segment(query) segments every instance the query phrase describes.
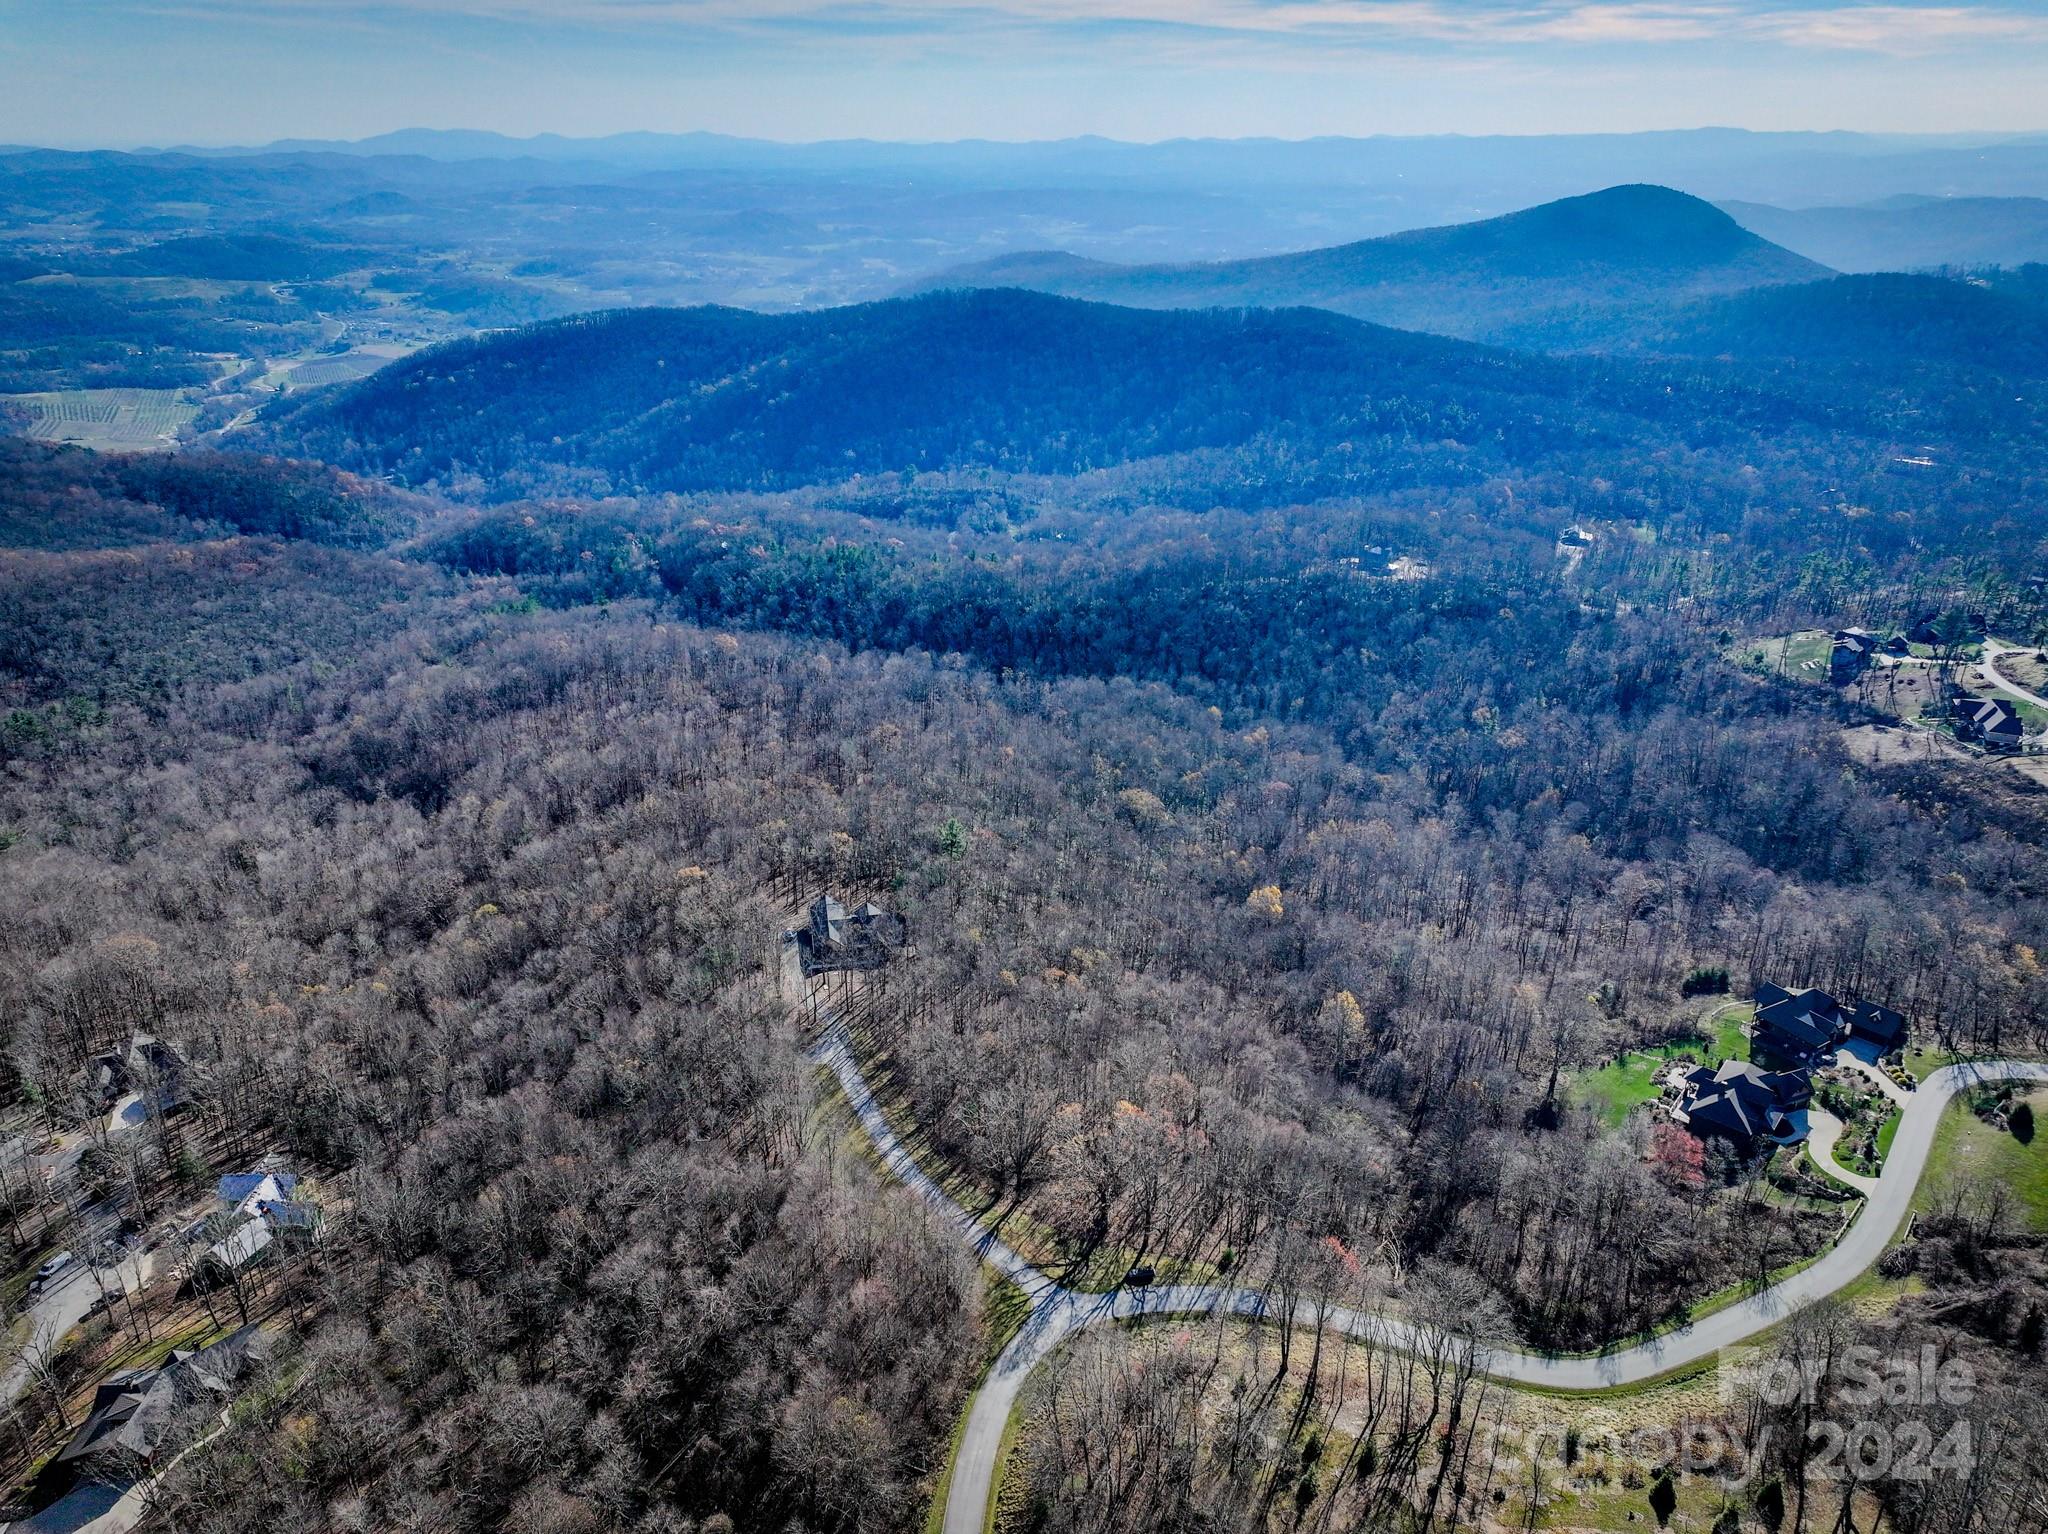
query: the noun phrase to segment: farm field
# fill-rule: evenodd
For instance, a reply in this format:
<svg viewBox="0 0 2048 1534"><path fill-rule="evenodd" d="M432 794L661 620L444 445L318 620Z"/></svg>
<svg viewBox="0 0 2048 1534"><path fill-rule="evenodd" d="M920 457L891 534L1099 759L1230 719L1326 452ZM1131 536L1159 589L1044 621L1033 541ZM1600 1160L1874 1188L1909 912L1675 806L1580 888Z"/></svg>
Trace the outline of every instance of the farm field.
<svg viewBox="0 0 2048 1534"><path fill-rule="evenodd" d="M0 396L0 402L26 413L30 420L25 435L37 440L75 444L107 451L143 451L172 446L181 430L197 416L198 407L183 390L98 389Z"/></svg>
<svg viewBox="0 0 2048 1534"><path fill-rule="evenodd" d="M363 351L357 351L338 355L316 357L278 371L282 384L288 393L356 381L369 376L393 360L392 356Z"/></svg>

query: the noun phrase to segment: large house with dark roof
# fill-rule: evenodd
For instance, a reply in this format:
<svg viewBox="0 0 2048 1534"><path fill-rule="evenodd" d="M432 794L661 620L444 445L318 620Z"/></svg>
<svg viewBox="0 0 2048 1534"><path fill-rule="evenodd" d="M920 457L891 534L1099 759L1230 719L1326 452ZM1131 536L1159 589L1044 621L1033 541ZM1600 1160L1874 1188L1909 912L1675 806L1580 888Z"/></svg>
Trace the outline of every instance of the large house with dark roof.
<svg viewBox="0 0 2048 1534"><path fill-rule="evenodd" d="M805 925L797 934L804 973L813 974L836 970L875 969L907 945L907 921L870 900L849 913L843 902L826 893L812 903Z"/></svg>
<svg viewBox="0 0 2048 1534"><path fill-rule="evenodd" d="M1792 1115L1809 1104L1812 1094L1811 1077L1805 1069L1771 1071L1752 1062L1731 1058L1715 1069L1699 1065L1679 1079L1679 1095L1671 1110L1673 1119L1703 1136L1716 1135L1749 1147L1763 1140L1796 1139L1800 1130Z"/></svg>
<svg viewBox="0 0 2048 1534"><path fill-rule="evenodd" d="M81 1471L128 1477L150 1464L181 1424L202 1412L216 1412L228 1403L240 1383L269 1357L270 1343L260 1326L251 1324L199 1350L175 1349L159 1367L128 1369L100 1383L87 1416L58 1458L59 1463Z"/></svg>
<svg viewBox="0 0 2048 1534"><path fill-rule="evenodd" d="M1876 1003L1859 999L1842 1000L1811 986L1794 992L1764 981L1755 990L1756 1016L1753 1039L1781 1057L1800 1062L1813 1061L1850 1039L1867 1041L1886 1053L1905 1043L1907 1021L1900 1013Z"/></svg>
<svg viewBox="0 0 2048 1534"><path fill-rule="evenodd" d="M1803 1135L1803 1125L1794 1117L1812 1101L1812 1073L1837 1048L1852 1039L1867 1041L1886 1053L1905 1043L1906 1021L1899 1012L1865 1000L1842 1001L1812 986L1793 991L1765 981L1755 990L1756 1018L1751 1031L1752 1043L1786 1064L1776 1069L1751 1061L1729 1059L1716 1068L1698 1066L1668 1078L1678 1089L1669 1106L1672 1118L1702 1136L1719 1136L1749 1150L1765 1140L1791 1144Z"/></svg>
<svg viewBox="0 0 2048 1534"><path fill-rule="evenodd" d="M1842 1009L1852 1038L1870 1042L1886 1054L1904 1044L1906 1035L1906 1019L1898 1012L1869 1001L1856 1000L1846 1003Z"/></svg>
<svg viewBox="0 0 2048 1534"><path fill-rule="evenodd" d="M1974 742L1996 750L2019 750L2024 742L2024 725L2016 710L2005 700L1958 693L1951 700L1951 717L1957 739Z"/></svg>
<svg viewBox="0 0 2048 1534"><path fill-rule="evenodd" d="M1811 986L1794 992L1765 981L1755 991L1756 1015L1752 1038L1773 1052L1792 1061L1807 1062L1833 1049L1847 1036L1848 1028L1836 998Z"/></svg>

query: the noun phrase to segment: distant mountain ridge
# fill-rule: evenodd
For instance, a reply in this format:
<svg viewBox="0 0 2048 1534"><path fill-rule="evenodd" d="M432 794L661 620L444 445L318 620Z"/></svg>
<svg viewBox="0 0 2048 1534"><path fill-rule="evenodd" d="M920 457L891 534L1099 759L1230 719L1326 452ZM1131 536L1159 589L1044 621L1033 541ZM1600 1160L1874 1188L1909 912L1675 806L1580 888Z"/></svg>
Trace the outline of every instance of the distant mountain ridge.
<svg viewBox="0 0 2048 1534"><path fill-rule="evenodd" d="M1894 197L1874 205L1790 209L1737 201L1719 204L1749 230L1842 272L1902 271L1950 266L2011 266L2048 261L2048 199L2036 197Z"/></svg>
<svg viewBox="0 0 2048 1534"><path fill-rule="evenodd" d="M1770 243L1702 199L1661 187L1629 184L1492 219L1415 231L1286 255L1227 262L1122 266L1035 251L954 269L917 284L917 290L1011 286L1136 307L1188 308L1311 306L1388 326L1520 346L1553 347L1596 345L1633 333L1643 310L1774 284L1807 282L1829 275L1829 269Z"/></svg>

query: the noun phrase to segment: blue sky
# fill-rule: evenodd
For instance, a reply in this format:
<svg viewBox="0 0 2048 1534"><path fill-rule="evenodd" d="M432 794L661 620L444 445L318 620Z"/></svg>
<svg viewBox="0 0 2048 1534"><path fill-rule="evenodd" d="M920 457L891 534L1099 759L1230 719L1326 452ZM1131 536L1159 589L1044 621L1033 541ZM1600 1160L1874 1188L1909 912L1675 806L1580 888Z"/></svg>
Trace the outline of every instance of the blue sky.
<svg viewBox="0 0 2048 1534"><path fill-rule="evenodd" d="M403 126L478 127L511 133L705 129L789 140L831 137L1034 139L1089 132L1137 140L1193 135L1600 131L1709 125L1919 131L2048 129L2048 0L1989 3L1830 3L1826 0L1599 0L986 0L978 5L927 0L429 0L409 6L318 0L0 0L0 140L68 145L257 142L284 136L360 136Z"/></svg>

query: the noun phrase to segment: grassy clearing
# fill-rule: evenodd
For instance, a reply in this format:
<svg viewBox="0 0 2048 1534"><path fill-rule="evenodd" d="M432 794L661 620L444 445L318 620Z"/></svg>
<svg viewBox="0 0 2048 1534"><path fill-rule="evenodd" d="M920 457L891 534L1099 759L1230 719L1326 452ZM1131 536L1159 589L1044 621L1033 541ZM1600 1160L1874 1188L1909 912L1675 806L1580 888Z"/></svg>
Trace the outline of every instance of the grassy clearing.
<svg viewBox="0 0 2048 1534"><path fill-rule="evenodd" d="M31 419L26 435L36 440L71 443L111 451L135 451L168 447L199 412L185 390L98 389L0 396L0 403L18 408Z"/></svg>
<svg viewBox="0 0 2048 1534"><path fill-rule="evenodd" d="M1976 1118L1968 1096L1959 1096L1949 1105L1937 1134L1913 1205L1917 1212L1934 1210L1963 1189L1998 1183L2012 1192L2020 1217L2030 1230L2048 1231L2048 1135L2037 1131L2030 1143L2022 1143L2012 1133ZM2039 1122L2048 1112L2048 1090L2038 1090L2025 1095Z"/></svg>
<svg viewBox="0 0 2048 1534"><path fill-rule="evenodd" d="M1673 1062L1690 1059L1711 1067L1746 1054L1749 1043L1742 1030L1753 1012L1749 1002L1729 1002L1710 1014L1695 1037L1629 1053L1620 1059L1579 1078L1575 1088L1580 1100L1594 1107L1609 1127L1619 1126L1637 1104L1655 1101L1660 1094L1659 1079Z"/></svg>
<svg viewBox="0 0 2048 1534"><path fill-rule="evenodd" d="M1738 641L1730 653L1733 660L1754 670L1791 679L1826 684L1829 679L1832 632L1808 629L1785 635L1754 638Z"/></svg>
<svg viewBox="0 0 2048 1534"><path fill-rule="evenodd" d="M2001 652L1995 668L2003 678L2023 688L2039 693L2048 692L2048 652L2008 641L2013 647Z"/></svg>
<svg viewBox="0 0 2048 1534"><path fill-rule="evenodd" d="M1889 1115L1879 1131L1877 1138L1877 1161L1880 1167L1888 1157L1901 1120L1901 1113L1895 1110Z"/></svg>
<svg viewBox="0 0 2048 1534"><path fill-rule="evenodd" d="M2048 711L2030 702L2001 692L1995 695L2003 702L2009 705L2019 717L2028 735L2039 735L2048 731Z"/></svg>
<svg viewBox="0 0 2048 1534"><path fill-rule="evenodd" d="M1547 1476L1544 1494L1531 1514L1526 1483L1511 1489L1499 1510L1499 1526L1536 1530L1598 1531L1602 1534L1637 1534L1660 1525L1650 1506L1648 1485L1631 1488L1621 1480L1603 1477L1598 1481L1578 1471L1564 1472L1555 1469ZM1730 1499L1714 1478L1680 1474L1673 1482L1675 1501L1667 1527L1674 1531L1709 1530Z"/></svg>

